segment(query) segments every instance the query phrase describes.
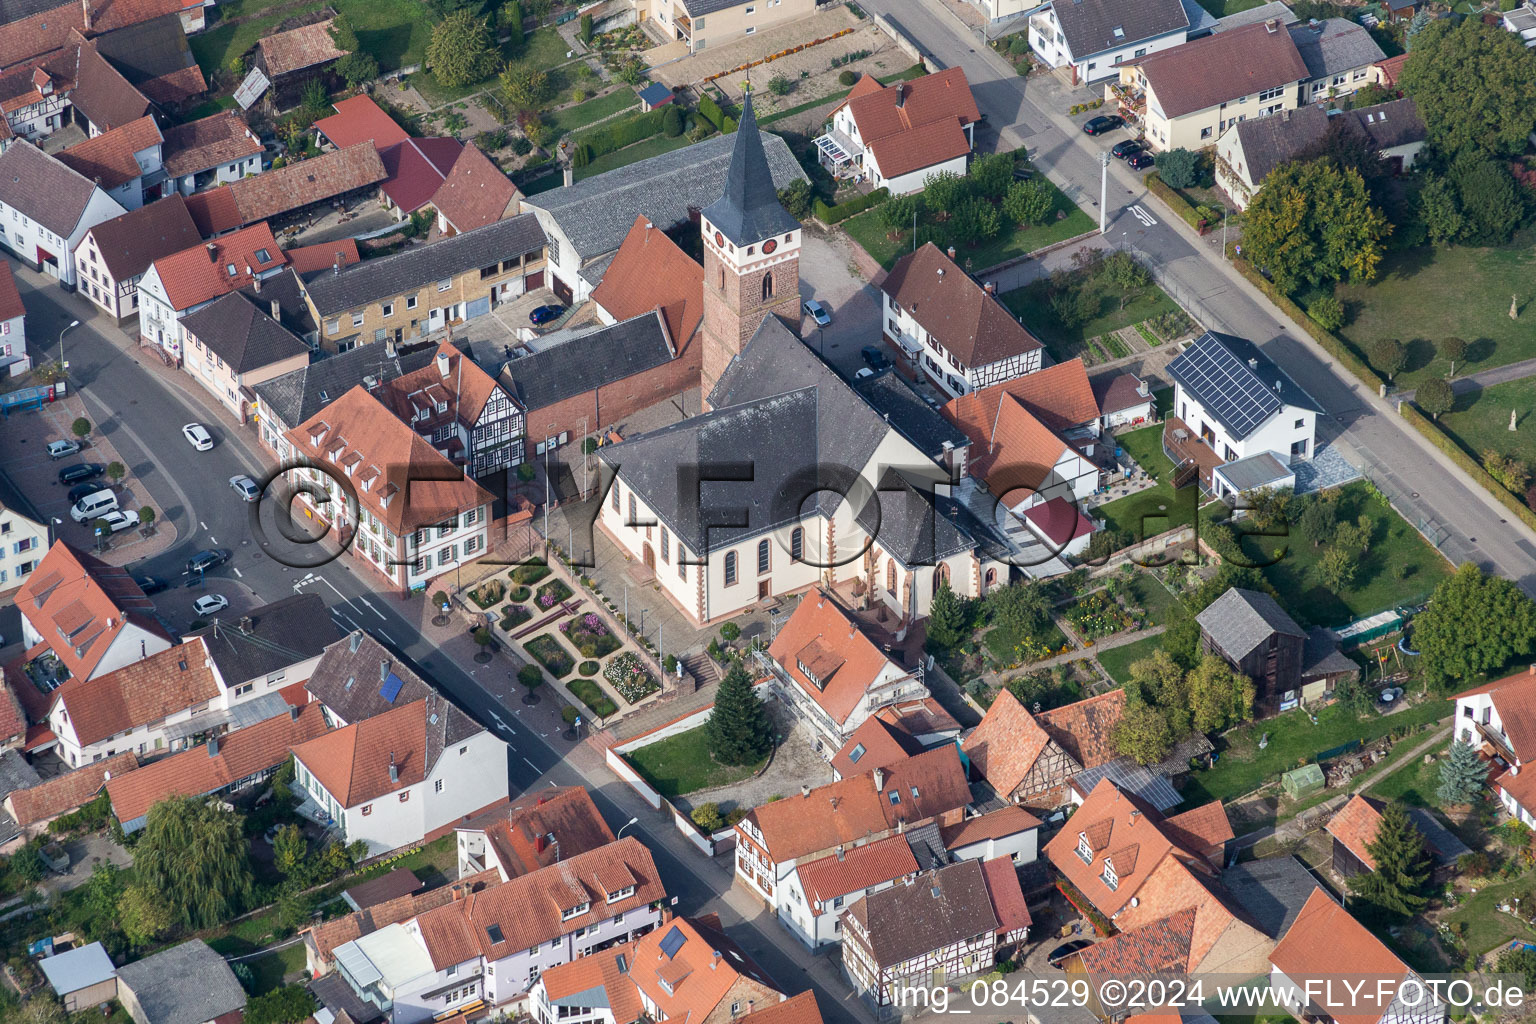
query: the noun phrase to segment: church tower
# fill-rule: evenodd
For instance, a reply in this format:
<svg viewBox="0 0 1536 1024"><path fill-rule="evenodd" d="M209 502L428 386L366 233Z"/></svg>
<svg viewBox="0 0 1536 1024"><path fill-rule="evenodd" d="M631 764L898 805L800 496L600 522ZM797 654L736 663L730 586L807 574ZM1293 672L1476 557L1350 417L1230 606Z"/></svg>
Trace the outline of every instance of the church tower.
<svg viewBox="0 0 1536 1024"><path fill-rule="evenodd" d="M768 315L777 315L798 334L800 224L779 202L748 92L745 98L723 195L701 213L704 276L703 297L702 391L705 401L732 358L738 354Z"/></svg>

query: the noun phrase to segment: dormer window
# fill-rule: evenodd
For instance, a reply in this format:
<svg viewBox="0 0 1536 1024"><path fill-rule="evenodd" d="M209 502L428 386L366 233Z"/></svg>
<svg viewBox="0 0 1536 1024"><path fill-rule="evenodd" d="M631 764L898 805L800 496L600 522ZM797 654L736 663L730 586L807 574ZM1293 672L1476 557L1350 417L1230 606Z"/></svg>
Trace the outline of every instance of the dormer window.
<svg viewBox="0 0 1536 1024"><path fill-rule="evenodd" d="M1076 848L1076 852L1080 859L1086 864L1091 862L1093 858L1093 854L1091 846L1085 832L1080 832L1078 844Z"/></svg>
<svg viewBox="0 0 1536 1024"><path fill-rule="evenodd" d="M590 902L584 902L562 912L562 921L568 921L574 918L582 915L588 913L591 907Z"/></svg>
<svg viewBox="0 0 1536 1024"><path fill-rule="evenodd" d="M1101 877L1104 883L1109 889L1113 891L1118 889L1118 876L1115 872L1110 858L1106 857L1103 864L1103 869Z"/></svg>
<svg viewBox="0 0 1536 1024"><path fill-rule="evenodd" d="M622 888L616 891L606 893L606 902L611 904L633 896L636 890L635 886L631 885Z"/></svg>
<svg viewBox="0 0 1536 1024"><path fill-rule="evenodd" d="M824 689L824 685L820 679L813 673L803 661L797 659L796 666L805 678L813 685L820 689Z"/></svg>

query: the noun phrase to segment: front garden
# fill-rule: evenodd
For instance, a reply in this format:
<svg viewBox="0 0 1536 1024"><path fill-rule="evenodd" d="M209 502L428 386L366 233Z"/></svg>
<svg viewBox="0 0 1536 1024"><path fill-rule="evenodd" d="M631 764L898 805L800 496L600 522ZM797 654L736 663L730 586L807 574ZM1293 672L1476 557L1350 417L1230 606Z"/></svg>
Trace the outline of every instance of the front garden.
<svg viewBox="0 0 1536 1024"><path fill-rule="evenodd" d="M766 764L766 757L753 764L742 766L726 766L716 761L710 750L706 724L635 749L623 756L656 791L669 800L701 790L733 784L751 776Z"/></svg>

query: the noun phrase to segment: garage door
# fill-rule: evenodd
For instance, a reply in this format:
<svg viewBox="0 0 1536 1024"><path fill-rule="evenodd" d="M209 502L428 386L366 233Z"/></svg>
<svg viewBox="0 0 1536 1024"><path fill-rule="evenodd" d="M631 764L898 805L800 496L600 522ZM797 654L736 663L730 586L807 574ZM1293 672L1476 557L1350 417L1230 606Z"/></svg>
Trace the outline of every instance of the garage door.
<svg viewBox="0 0 1536 1024"><path fill-rule="evenodd" d="M470 301L467 305L466 318L473 318L485 315L490 312L490 296L488 295Z"/></svg>
<svg viewBox="0 0 1536 1024"><path fill-rule="evenodd" d="M540 270L527 275L525 279L526 283L526 290L533 290L542 287L544 283L544 272Z"/></svg>

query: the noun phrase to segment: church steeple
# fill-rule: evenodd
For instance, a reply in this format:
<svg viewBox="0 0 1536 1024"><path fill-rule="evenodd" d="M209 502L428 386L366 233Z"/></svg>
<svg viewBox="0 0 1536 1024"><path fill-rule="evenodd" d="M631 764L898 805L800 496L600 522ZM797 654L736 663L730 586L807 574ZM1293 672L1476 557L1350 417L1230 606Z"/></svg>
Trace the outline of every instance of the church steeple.
<svg viewBox="0 0 1536 1024"><path fill-rule="evenodd" d="M701 385L704 403L723 372L768 316L777 316L798 333L800 318L798 262L802 225L780 205L749 91L744 98L743 109L721 198L701 212L704 252L704 304Z"/></svg>

